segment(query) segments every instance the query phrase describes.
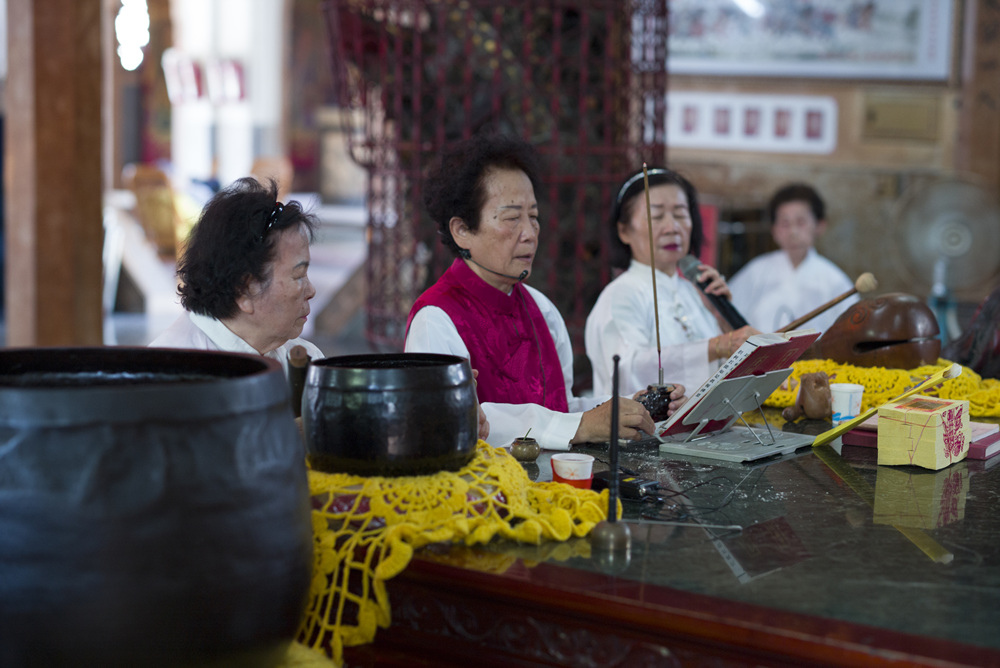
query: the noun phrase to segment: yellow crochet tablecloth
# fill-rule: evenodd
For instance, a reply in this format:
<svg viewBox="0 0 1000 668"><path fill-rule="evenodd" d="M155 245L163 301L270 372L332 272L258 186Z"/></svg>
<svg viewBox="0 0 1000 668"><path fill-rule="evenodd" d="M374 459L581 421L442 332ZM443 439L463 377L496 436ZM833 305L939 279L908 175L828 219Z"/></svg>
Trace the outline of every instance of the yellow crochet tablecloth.
<svg viewBox="0 0 1000 668"><path fill-rule="evenodd" d="M861 367L824 360L798 360L792 366L793 371L786 383L772 394L764 406L783 408L796 402L801 374L821 371L826 372L831 382L862 384L865 388L861 411L884 404L908 390L936 372L953 364L940 358L937 364L924 366L911 370ZM982 378L968 367L962 367L962 373L956 378L944 381L941 385L925 390L921 394L948 399L969 400L970 417L1000 417L1000 380Z"/></svg>
<svg viewBox="0 0 1000 668"><path fill-rule="evenodd" d="M479 440L473 460L461 470L425 476L383 478L309 472L309 483L313 501L314 569L309 604L297 639L306 646L323 651L340 665L344 647L372 642L378 627L387 628L390 623L390 607L385 582L405 569L416 549L433 543L462 542L467 545L484 544L497 537L535 545L547 540L562 541L587 535L596 523L607 518L608 492L576 489L560 483L532 483L521 465L506 451Z"/></svg>
<svg viewBox="0 0 1000 668"><path fill-rule="evenodd" d="M277 668L331 668L336 665L333 661L324 654L320 652L307 647L300 643L296 642L291 644L286 655L278 665Z"/></svg>

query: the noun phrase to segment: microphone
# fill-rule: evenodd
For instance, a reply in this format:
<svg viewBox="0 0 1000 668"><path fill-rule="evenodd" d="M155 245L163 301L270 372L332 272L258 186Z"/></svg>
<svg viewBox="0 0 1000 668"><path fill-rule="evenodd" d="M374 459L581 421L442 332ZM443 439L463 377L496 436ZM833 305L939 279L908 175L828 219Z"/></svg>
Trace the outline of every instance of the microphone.
<svg viewBox="0 0 1000 668"><path fill-rule="evenodd" d="M680 259L678 266L684 277L699 288L730 326L734 329L738 329L749 324L735 308L729 300L718 295L705 293L705 288L710 283L709 279L700 283L697 280L699 273L698 266L701 262L693 256L688 255Z"/></svg>
<svg viewBox="0 0 1000 668"><path fill-rule="evenodd" d="M482 265L472 258L470 249L460 248L458 252L460 257L471 262L482 269L493 274L520 282L524 280L529 274L529 270L523 270L519 276L511 275L499 272Z"/></svg>

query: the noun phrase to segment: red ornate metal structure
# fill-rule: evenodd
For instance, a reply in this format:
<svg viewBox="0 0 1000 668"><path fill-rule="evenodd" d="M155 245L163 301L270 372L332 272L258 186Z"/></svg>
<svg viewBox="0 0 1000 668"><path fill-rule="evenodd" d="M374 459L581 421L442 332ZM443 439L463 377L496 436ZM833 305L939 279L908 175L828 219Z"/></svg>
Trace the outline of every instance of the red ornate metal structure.
<svg viewBox="0 0 1000 668"><path fill-rule="evenodd" d="M486 0L327 0L325 7L335 85L341 110L359 117L363 127L350 140L351 157L368 170L369 235L367 337L376 348L397 349L402 345L406 317L413 301L452 261L436 240L437 232L422 206L422 178L427 166L445 144L465 138L484 128L518 134L534 144L542 157L544 186L539 194L543 223L539 253L530 282L551 297L564 316L578 351L582 349L582 328L590 307L609 276L605 252L614 187L644 162L662 162L666 158L665 119L667 20L666 0L512 0L502 3Z"/></svg>

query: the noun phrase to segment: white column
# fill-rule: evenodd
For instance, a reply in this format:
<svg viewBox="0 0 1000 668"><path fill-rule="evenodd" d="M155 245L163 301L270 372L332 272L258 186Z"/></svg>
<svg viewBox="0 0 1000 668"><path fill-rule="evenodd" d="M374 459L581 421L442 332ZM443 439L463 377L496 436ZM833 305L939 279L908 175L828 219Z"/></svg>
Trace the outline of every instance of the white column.
<svg viewBox="0 0 1000 668"><path fill-rule="evenodd" d="M171 147L172 177L177 187L186 190L192 178L205 179L211 176L213 171L215 113L207 97L204 66L214 54L213 32L216 16L214 0L173 0L171 5L174 31L174 46L178 51L201 65L203 94L201 99L173 105L171 111Z"/></svg>
<svg viewBox="0 0 1000 668"><path fill-rule="evenodd" d="M283 70L286 23L285 0L173 0L176 48L203 64L207 78L208 68L219 59L234 59L244 68L245 99L212 105L206 97L203 101L174 106L172 118L172 150L175 178L179 187L183 187L193 178L206 178L211 174L213 156L216 162L217 175L223 185L249 174L255 156L283 156L286 151L281 125L284 100Z"/></svg>

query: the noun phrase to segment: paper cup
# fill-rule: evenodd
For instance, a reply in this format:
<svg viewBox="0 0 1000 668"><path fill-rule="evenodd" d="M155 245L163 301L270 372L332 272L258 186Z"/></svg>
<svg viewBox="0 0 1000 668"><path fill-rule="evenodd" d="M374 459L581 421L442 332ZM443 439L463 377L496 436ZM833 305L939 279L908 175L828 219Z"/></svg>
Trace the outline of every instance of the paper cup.
<svg viewBox="0 0 1000 668"><path fill-rule="evenodd" d="M832 399L832 422L835 427L858 416L861 408L864 386L859 384L833 383L830 387Z"/></svg>
<svg viewBox="0 0 1000 668"><path fill-rule="evenodd" d="M574 487L587 489L591 487L594 456L577 453L558 453L551 456L551 461L553 473L553 481L566 483Z"/></svg>

